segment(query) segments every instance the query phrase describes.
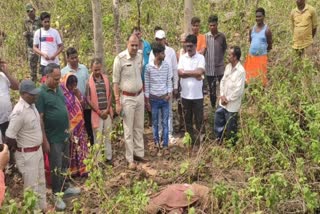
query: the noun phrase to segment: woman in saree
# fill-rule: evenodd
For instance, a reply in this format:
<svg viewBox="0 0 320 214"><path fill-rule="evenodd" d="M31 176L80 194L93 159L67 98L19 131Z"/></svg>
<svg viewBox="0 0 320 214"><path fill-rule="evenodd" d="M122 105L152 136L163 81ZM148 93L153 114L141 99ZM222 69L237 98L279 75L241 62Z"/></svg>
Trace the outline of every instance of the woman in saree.
<svg viewBox="0 0 320 214"><path fill-rule="evenodd" d="M63 77L61 81L61 87L63 91L65 97L65 101L69 116L70 126L70 170L72 176L87 176L86 167L83 161L87 157L88 151L88 146L87 148L88 140L87 135L84 123L83 108L84 99L81 94L77 87L77 83L78 81L76 75L69 73Z"/></svg>

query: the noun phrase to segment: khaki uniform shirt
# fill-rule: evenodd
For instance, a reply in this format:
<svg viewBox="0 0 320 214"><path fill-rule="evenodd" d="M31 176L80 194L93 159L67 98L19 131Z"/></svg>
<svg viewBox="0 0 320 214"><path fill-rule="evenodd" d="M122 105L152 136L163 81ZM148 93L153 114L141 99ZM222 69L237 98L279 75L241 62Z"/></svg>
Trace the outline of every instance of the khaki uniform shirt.
<svg viewBox="0 0 320 214"><path fill-rule="evenodd" d="M26 36L27 42L27 46L30 48L34 47L33 46L33 38L34 34L37 29L41 28L41 22L39 17L35 17L35 19L34 21L29 18L26 19L24 23L24 32L25 30L28 34L27 38Z"/></svg>
<svg viewBox="0 0 320 214"><path fill-rule="evenodd" d="M313 43L312 31L317 28L317 16L314 8L310 5L306 4L304 9L301 11L297 8L293 9L291 13L291 17L293 33L293 49L303 49L309 46Z"/></svg>
<svg viewBox="0 0 320 214"><path fill-rule="evenodd" d="M10 121L9 126L6 132L6 136L13 139L16 139L18 148L25 148L37 146L42 144L43 138L41 129L40 118L39 114L34 104L31 105L29 104L21 98L20 98L18 102L15 106L9 118Z"/></svg>
<svg viewBox="0 0 320 214"><path fill-rule="evenodd" d="M124 91L131 93L135 93L140 91L141 90L143 85L141 75L143 63L143 57L141 52L139 50L136 56L132 58L129 54L128 50L126 50L122 52L115 58L113 68L113 83L118 83L121 90Z"/></svg>

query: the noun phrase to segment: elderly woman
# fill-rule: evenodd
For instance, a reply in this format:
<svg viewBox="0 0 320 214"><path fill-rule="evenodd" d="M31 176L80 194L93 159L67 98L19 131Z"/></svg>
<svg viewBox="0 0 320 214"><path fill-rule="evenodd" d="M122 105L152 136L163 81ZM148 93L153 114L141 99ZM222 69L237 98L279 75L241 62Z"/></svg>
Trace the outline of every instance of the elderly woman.
<svg viewBox="0 0 320 214"><path fill-rule="evenodd" d="M88 153L88 149L87 145L88 141L87 135L84 123L83 108L82 108L84 100L80 92L77 88L77 83L78 81L76 75L69 73L63 77L61 81L61 87L63 91L65 98L66 106L68 111L70 124L71 143L70 146L70 170L72 175L75 176L79 175L84 177L86 174L86 167L83 162L86 157Z"/></svg>

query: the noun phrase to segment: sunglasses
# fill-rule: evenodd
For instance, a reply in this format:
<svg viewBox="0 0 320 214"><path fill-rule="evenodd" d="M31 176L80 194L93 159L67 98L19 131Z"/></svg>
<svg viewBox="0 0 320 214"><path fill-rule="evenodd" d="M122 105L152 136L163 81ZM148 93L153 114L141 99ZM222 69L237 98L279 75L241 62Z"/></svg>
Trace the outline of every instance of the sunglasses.
<svg viewBox="0 0 320 214"><path fill-rule="evenodd" d="M33 10L27 10L27 13L33 12Z"/></svg>

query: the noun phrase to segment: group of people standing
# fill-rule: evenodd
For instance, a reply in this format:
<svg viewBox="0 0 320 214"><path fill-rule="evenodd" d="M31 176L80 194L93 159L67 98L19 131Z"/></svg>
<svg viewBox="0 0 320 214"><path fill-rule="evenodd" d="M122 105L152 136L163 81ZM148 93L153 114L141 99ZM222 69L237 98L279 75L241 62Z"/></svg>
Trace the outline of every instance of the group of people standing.
<svg viewBox="0 0 320 214"><path fill-rule="evenodd" d="M173 136L173 118L172 107L174 98L179 100L180 120L186 132L190 134L193 146L203 141L205 126L203 117L204 89L204 79L208 82L211 106L215 110L213 131L219 144L226 138L236 142L237 120L246 81L258 80L267 85L267 54L272 48L272 34L270 28L264 23L265 11L262 7L256 10L256 24L249 32L250 49L243 68L240 62L241 50L239 46L232 46L228 49L227 40L224 34L218 30L218 18L215 14L208 18L209 33L200 34L200 19L196 17L191 19L192 33L181 35L182 49L176 52L168 44L165 31L158 26L155 30L154 41L151 45L143 39L141 28L134 27L127 41L127 49L118 54L114 60L111 84L103 69L102 59L93 58L90 66L91 74L86 66L79 63L77 50L71 47L66 50L68 65L60 69L58 56L63 50L63 43L58 31L50 27L50 13L44 12L37 18L34 7L27 3L26 8L29 17L25 22L26 31L22 34L26 37L30 66L31 80L24 80L19 83L10 73L5 62L1 61L0 84L0 123L3 139L15 156L16 165L22 174L25 188L30 187L39 194L39 208L45 211L47 207L46 196L44 153L49 157L52 190L54 197L55 207L60 210L64 210L66 205L62 198L57 196L58 192L75 195L80 194L80 189L71 185L65 174L68 169L73 176L84 176L88 173L83 162L88 153L88 142L104 144L106 162L112 165L112 148L109 135L112 129L112 120L116 114L122 117L124 130L125 154L129 169L136 170L136 162L146 162L144 144L144 121L145 109L151 116L154 145L157 154L166 156L170 155L169 144L176 140ZM299 55L307 55L312 47L312 39L315 35L317 26L315 10L303 0L297 0L297 7L291 13L294 38L293 47ZM20 91L20 99L13 109L10 99L9 88ZM36 87L38 57L41 56L40 69L43 83L40 88ZM229 63L225 66L224 59L226 54ZM219 96L216 95L219 87Z"/></svg>

